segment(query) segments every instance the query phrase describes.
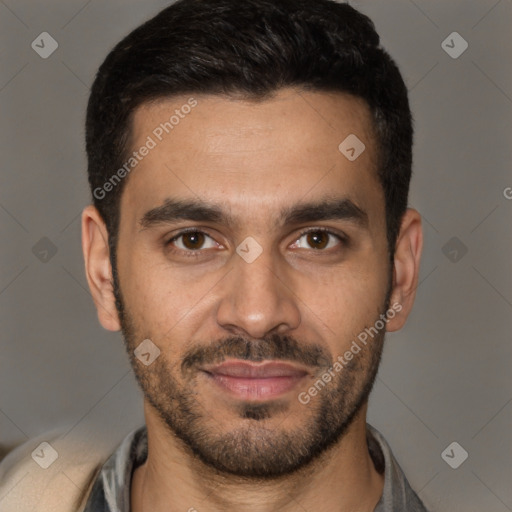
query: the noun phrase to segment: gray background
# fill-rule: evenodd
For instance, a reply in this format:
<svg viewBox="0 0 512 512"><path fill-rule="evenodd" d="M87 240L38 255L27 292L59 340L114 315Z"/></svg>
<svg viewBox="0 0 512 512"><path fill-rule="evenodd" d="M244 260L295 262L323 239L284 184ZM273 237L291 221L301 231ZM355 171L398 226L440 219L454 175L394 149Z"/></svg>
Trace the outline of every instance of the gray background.
<svg viewBox="0 0 512 512"><path fill-rule="evenodd" d="M425 243L417 301L408 323L401 332L388 335L382 367L370 403L369 421L384 434L412 484L432 511L501 512L512 510L512 448L511 315L512 311L511 232L512 201L505 196L512 184L511 163L512 74L511 1L392 1L350 2L373 19L387 49L397 61L408 85L416 129L414 173L409 204L423 214ZM85 169L83 120L88 91L95 72L109 50L122 36L167 5L168 1L73 0L57 1L0 0L0 168L0 316L0 443L2 452L58 426L62 432L98 433L114 445L143 422L142 399L131 372L120 335L101 329L85 279L80 243L80 212L89 200ZM440 43L456 30L470 44L467 50L455 60L444 51ZM30 45L45 30L60 44L50 58L42 59ZM458 469L452 469L440 455L455 440L470 454Z"/></svg>

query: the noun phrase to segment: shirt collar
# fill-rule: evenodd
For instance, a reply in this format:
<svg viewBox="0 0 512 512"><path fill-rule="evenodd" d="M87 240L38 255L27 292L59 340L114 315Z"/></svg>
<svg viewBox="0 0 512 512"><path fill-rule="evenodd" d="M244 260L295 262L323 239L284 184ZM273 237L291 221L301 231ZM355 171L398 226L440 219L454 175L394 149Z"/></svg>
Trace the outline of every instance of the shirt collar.
<svg viewBox="0 0 512 512"><path fill-rule="evenodd" d="M116 450L105 463L97 476L83 512L130 512L130 491L133 471L146 461L148 452L147 431L147 426L142 426L126 436ZM410 487L398 463L395 459L388 444L380 432L367 423L367 440L370 454L376 469L380 473L384 472L384 483L383 494L376 507L374 512L416 511L420 512L425 510L420 501Z"/></svg>

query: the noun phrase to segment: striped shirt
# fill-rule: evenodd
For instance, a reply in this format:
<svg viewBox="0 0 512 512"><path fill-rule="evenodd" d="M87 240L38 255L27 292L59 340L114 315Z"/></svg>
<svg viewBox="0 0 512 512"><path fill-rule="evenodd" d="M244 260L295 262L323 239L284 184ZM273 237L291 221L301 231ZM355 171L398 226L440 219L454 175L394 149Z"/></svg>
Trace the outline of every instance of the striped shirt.
<svg viewBox="0 0 512 512"><path fill-rule="evenodd" d="M148 450L147 437L147 428L143 426L127 435L117 449L105 463L101 469L95 480L83 512L130 512L130 494L131 482L134 469L145 462ZM382 496L373 512L428 512L421 500L411 488L402 470L393 455L389 446L382 435L371 425L367 424L367 440L370 455L378 472L384 475L384 484Z"/></svg>

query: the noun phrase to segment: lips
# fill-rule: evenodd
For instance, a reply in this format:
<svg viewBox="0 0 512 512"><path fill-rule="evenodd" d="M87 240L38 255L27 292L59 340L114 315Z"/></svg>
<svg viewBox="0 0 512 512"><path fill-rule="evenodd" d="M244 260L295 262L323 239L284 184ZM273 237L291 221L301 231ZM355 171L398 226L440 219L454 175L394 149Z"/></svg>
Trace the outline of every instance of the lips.
<svg viewBox="0 0 512 512"><path fill-rule="evenodd" d="M288 392L297 386L300 381L306 377L309 373L304 367L280 361L266 361L262 363L256 363L237 360L235 361L226 361L218 365L206 366L201 369L220 389L234 397L246 400L257 400L261 401L275 398Z"/></svg>

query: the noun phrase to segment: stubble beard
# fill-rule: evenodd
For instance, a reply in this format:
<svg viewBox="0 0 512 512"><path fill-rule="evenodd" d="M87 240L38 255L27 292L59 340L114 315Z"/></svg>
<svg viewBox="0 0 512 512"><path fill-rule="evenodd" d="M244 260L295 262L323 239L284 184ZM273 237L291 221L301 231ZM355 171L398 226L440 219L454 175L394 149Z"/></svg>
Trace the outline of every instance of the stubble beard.
<svg viewBox="0 0 512 512"><path fill-rule="evenodd" d="M204 344L185 354L180 363L169 363L164 352L149 366L144 366L135 356L133 351L144 338L143 331L128 313L119 288L114 286L125 345L138 382L145 396L173 437L177 437L188 452L216 472L251 479L274 479L291 474L309 465L340 441L367 400L376 379L384 343L385 329L379 331L372 341L350 360L329 384L318 391L318 395L308 405L302 405L294 427L286 430L281 425L290 413L290 401L276 400L257 404L246 402L235 404L229 414L235 414L233 428L223 429L215 417L216 410L207 410L197 390L197 372L193 371L200 362L220 361L223 357L230 356L251 361L260 361L266 359L284 359L310 363L316 354L319 374L331 367L335 360L321 347L311 344L307 348L292 337L274 335L257 342L233 336L214 344ZM388 310L390 293L388 289L382 314ZM292 413L298 415L295 405Z"/></svg>

